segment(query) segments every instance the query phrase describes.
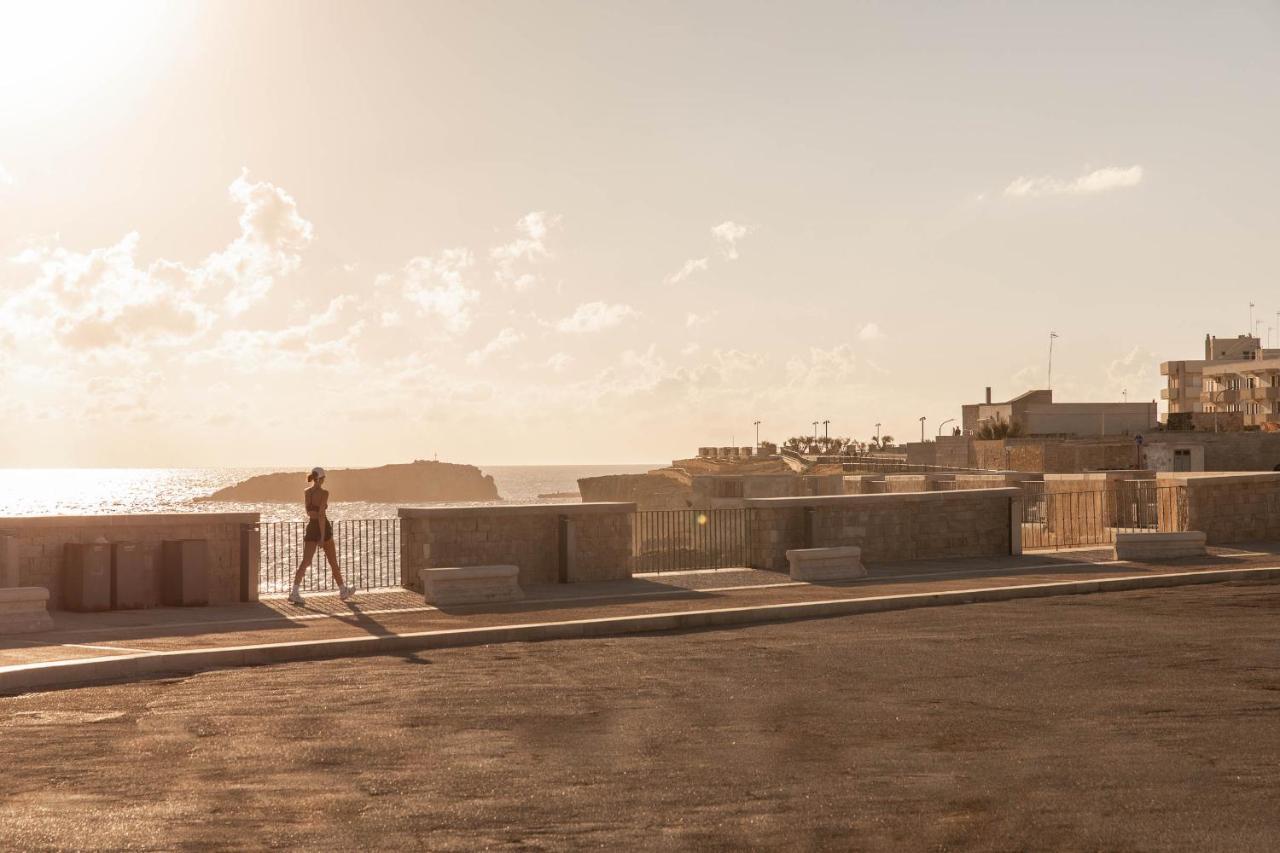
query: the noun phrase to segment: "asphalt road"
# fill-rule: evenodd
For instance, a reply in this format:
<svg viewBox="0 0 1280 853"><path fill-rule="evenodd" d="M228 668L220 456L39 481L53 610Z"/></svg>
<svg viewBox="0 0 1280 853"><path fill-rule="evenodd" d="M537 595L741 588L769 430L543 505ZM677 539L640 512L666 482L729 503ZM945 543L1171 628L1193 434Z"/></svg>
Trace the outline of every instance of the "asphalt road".
<svg viewBox="0 0 1280 853"><path fill-rule="evenodd" d="M64 848L561 849L1009 849L1276 850L1280 839L1280 585L1220 585L919 610L718 631L463 649L206 673L188 678L0 698L0 846L16 849Z"/></svg>

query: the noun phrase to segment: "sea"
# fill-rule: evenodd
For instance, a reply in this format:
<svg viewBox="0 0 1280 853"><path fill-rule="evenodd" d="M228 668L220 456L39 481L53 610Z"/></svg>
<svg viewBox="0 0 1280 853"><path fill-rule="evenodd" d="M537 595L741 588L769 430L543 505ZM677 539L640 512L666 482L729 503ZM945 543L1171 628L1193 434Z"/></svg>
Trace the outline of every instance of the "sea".
<svg viewBox="0 0 1280 853"><path fill-rule="evenodd" d="M0 468L0 518L40 515L79 515L204 512L260 512L263 521L306 520L301 503L254 503L198 500L220 489L260 474L297 470L292 468ZM493 477L503 504L560 503L577 501L578 478L642 472L661 467L663 463L610 465L476 466ZM395 518L398 506L470 506L493 502L457 502L402 504L343 502L335 495L328 514L335 520L354 518ZM299 497L308 484L299 476ZM572 497L539 497L572 492Z"/></svg>

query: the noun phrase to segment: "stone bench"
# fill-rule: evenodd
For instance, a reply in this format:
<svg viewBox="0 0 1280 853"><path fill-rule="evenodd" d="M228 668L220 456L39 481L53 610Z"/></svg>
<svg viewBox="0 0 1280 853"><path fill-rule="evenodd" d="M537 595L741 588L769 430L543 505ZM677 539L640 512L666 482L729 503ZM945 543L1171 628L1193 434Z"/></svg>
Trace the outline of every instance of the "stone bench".
<svg viewBox="0 0 1280 853"><path fill-rule="evenodd" d="M454 605L512 601L521 600L524 596L518 582L519 568L513 565L488 565L482 566L435 568L421 569L420 574L425 601L434 605Z"/></svg>
<svg viewBox="0 0 1280 853"><path fill-rule="evenodd" d="M1206 535L1202 532L1191 531L1181 532L1117 533L1114 548L1114 558L1118 560L1130 560L1165 559L1181 557L1202 556L1206 555Z"/></svg>
<svg viewBox="0 0 1280 853"><path fill-rule="evenodd" d="M10 634L36 632L53 629L53 623L47 608L49 593L47 589L42 587L15 587L13 588L0 588L0 634Z"/></svg>
<svg viewBox="0 0 1280 853"><path fill-rule="evenodd" d="M853 546L795 549L785 551L790 568L790 575L793 580L804 581L839 581L860 578L867 575L867 571L861 561L861 548Z"/></svg>

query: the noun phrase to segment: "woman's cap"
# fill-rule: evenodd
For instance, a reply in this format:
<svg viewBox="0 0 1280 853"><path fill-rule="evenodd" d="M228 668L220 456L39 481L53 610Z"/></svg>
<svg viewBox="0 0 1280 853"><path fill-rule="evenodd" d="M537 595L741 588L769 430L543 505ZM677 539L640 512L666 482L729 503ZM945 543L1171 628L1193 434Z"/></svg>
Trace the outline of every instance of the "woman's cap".
<svg viewBox="0 0 1280 853"><path fill-rule="evenodd" d="M325 470L321 467L317 466L312 469L308 478L309 481L323 479L326 475Z"/></svg>

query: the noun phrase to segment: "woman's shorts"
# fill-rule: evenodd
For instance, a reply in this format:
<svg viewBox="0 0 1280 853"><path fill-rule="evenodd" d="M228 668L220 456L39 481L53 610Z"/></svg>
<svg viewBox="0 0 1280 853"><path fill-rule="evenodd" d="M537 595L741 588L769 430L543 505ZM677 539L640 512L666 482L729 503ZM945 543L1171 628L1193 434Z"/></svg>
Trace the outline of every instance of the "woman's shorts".
<svg viewBox="0 0 1280 853"><path fill-rule="evenodd" d="M305 533L304 542L320 543L318 520L312 519L308 521ZM332 522L326 518L325 533L325 542L333 540L333 531Z"/></svg>

